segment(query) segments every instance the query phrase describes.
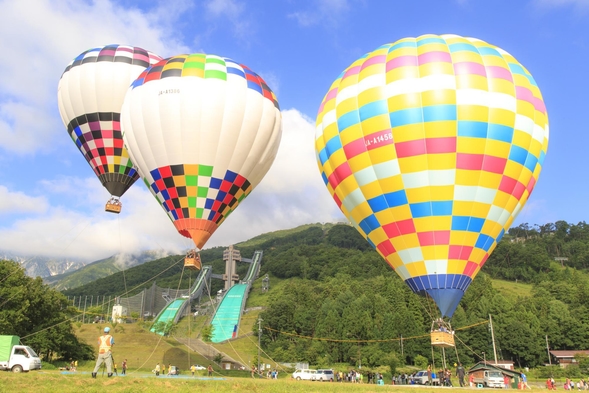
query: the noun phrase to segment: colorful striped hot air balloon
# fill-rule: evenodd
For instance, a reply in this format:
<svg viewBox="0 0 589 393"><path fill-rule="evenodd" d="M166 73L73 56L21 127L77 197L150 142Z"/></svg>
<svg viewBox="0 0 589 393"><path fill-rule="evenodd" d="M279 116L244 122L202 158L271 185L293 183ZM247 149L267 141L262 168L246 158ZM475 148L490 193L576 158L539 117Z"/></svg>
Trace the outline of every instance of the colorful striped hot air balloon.
<svg viewBox="0 0 589 393"><path fill-rule="evenodd" d="M201 248L224 220L260 182L274 161L281 137L281 115L275 95L258 75L245 66L223 57L204 54L176 56L159 62L141 74L128 91L123 107L122 118L125 142L144 182L166 212L180 234L192 239L197 248Z"/></svg>
<svg viewBox="0 0 589 393"><path fill-rule="evenodd" d="M443 316L451 317L464 293L472 281L528 199L537 181L546 154L548 142L548 118L540 91L533 77L515 58L503 50L480 40L452 35L425 35L417 38L407 38L380 47L357 60L340 75L332 85L320 106L316 123L316 151L321 175L334 200L356 228L410 287L415 293L428 294L435 300Z"/></svg>
<svg viewBox="0 0 589 393"><path fill-rule="evenodd" d="M118 198L123 195L139 177L124 145L120 125L120 112L126 92L131 84L144 69L162 58L141 48L121 45L108 45L85 51L71 61L63 73L58 86L58 102L61 118L70 136L89 164L98 178L111 195Z"/></svg>

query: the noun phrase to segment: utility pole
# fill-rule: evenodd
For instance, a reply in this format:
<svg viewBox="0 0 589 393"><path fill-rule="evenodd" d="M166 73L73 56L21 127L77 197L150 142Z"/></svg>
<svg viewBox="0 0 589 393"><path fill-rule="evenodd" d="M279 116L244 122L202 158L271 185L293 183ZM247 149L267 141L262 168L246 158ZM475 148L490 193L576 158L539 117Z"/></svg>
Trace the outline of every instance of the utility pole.
<svg viewBox="0 0 589 393"><path fill-rule="evenodd" d="M401 334L400 339L401 353L403 359L404 357L403 341L403 339L402 334Z"/></svg>
<svg viewBox="0 0 589 393"><path fill-rule="evenodd" d="M260 357L261 339L262 331L261 324L263 321L260 316L258 319L258 361L258 373L260 373Z"/></svg>
<svg viewBox="0 0 589 393"><path fill-rule="evenodd" d="M549 361L549 365L551 365L551 358L549 349L549 345L547 335L545 336L546 342L546 347Z"/></svg>
<svg viewBox="0 0 589 393"><path fill-rule="evenodd" d="M85 296L85 301L83 313L83 319L82 323L85 323L85 316L86 308L87 300L87 296Z"/></svg>
<svg viewBox="0 0 589 393"><path fill-rule="evenodd" d="M497 356L495 342L494 336L494 332L493 327L491 314L489 314L490 327L491 331L492 340L494 357L495 365L497 365Z"/></svg>

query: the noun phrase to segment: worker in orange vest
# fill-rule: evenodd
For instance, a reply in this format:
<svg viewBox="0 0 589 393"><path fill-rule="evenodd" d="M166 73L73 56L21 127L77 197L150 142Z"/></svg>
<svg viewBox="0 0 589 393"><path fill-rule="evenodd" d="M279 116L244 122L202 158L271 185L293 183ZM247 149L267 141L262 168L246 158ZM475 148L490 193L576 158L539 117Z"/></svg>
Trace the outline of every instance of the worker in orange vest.
<svg viewBox="0 0 589 393"><path fill-rule="evenodd" d="M96 378L97 372L103 363L105 364L107 369L108 377L112 377L112 367L113 363L112 352L112 347L114 344L114 338L109 334L110 328L108 327L104 327L104 334L98 338L99 352L95 367L92 373L92 378Z"/></svg>

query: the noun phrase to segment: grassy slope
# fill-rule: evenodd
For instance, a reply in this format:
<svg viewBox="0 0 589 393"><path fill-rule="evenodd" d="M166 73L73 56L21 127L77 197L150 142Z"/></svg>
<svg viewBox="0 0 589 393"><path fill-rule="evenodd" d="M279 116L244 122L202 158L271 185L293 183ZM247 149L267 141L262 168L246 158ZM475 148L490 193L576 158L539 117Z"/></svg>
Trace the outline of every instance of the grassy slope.
<svg viewBox="0 0 589 393"><path fill-rule="evenodd" d="M119 324L113 329L116 343L113 353L115 359L119 364L124 358L128 359L129 369L139 369L143 371L151 371L157 362L163 362L167 364L171 362L182 369L187 370L189 364L206 364L210 363L207 359L191 351L183 345L171 338L163 338L148 331L148 327L141 327L140 324ZM257 337L247 333L251 333L261 311L259 308L246 312L241 320L239 331L239 338L223 344L213 344L214 347L237 360L247 364L257 355ZM208 321L208 317L204 316L193 318L183 318L178 325L175 335L182 337L197 338L202 328ZM75 334L90 345L94 345L97 338L106 324L85 324L75 328ZM261 293L262 278L258 278L254 284L247 303L247 308L267 306L268 294ZM81 369L89 370L93 367L94 361L80 364ZM278 287L285 282L277 279L271 279L271 286ZM275 365L268 357L261 356L263 362Z"/></svg>
<svg viewBox="0 0 589 393"><path fill-rule="evenodd" d="M209 363L206 359L199 355L190 351L183 345L172 339L168 339L149 332L148 328L144 328L136 324L118 324L113 330L113 335L115 342L113 349L113 357L119 366L120 372L120 363L126 358L128 362L129 372L136 371L149 372L159 363L178 365L181 369L186 370L190 364L198 364ZM97 338L100 335L105 324L85 324L76 329L76 334L80 339L95 347ZM79 363L80 370L89 371L94 367L94 361Z"/></svg>
<svg viewBox="0 0 589 393"><path fill-rule="evenodd" d="M262 234L246 241L238 244L236 246L238 249L240 246L245 247L256 246L270 240L274 239L283 238L292 234L300 232L312 227L320 227L325 230L330 228L337 224L329 223L322 224L318 223L313 224L309 224L300 226L295 228L283 230Z"/></svg>
<svg viewBox="0 0 589 393"><path fill-rule="evenodd" d="M516 300L522 297L529 297L531 294L532 284L521 283L517 282L494 279L492 281L493 287L497 290L504 296L509 299Z"/></svg>

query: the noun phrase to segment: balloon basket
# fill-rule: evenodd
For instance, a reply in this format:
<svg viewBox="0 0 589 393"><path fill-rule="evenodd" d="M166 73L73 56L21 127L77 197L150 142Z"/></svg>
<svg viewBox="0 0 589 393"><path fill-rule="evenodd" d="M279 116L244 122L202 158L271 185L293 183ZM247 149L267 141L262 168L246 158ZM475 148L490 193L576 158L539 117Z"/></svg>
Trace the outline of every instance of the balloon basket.
<svg viewBox="0 0 589 393"><path fill-rule="evenodd" d="M122 203L117 199L111 198L107 203L105 207L105 211L117 214L119 214L122 208Z"/></svg>
<svg viewBox="0 0 589 393"><path fill-rule="evenodd" d="M455 346L454 336L454 332L450 324L446 322L441 318L433 320L430 334L431 340L431 345L434 347L447 348L451 348Z"/></svg>
<svg viewBox="0 0 589 393"><path fill-rule="evenodd" d="M184 261L184 268L192 270L200 270L201 268L201 264L200 255L194 250L190 250L187 254Z"/></svg>
<svg viewBox="0 0 589 393"><path fill-rule="evenodd" d="M431 345L435 347L451 348L455 346L454 335L450 332L442 332L436 331L430 333L431 339Z"/></svg>

